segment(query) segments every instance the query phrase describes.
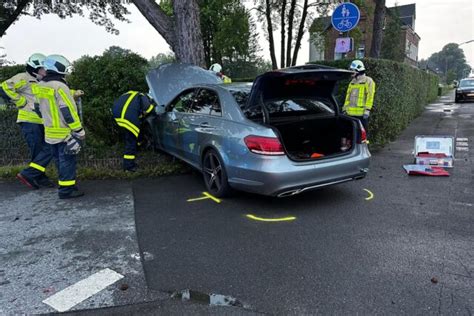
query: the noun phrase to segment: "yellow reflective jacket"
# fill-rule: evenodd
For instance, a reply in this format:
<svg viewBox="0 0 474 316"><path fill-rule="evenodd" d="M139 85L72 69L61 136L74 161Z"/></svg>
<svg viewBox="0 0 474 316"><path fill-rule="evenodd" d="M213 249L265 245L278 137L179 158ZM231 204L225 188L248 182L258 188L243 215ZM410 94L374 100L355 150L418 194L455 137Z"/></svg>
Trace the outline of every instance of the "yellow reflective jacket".
<svg viewBox="0 0 474 316"><path fill-rule="evenodd" d="M374 97L375 93L375 82L369 77L365 75L360 75L351 81L348 87L344 104L343 109L348 115L353 116L363 116L365 111L370 111L373 106Z"/></svg>
<svg viewBox="0 0 474 316"><path fill-rule="evenodd" d="M18 109L17 123L24 122L42 124L42 120L39 115L35 111L35 98L32 90L33 86L37 84L37 79L27 72L20 73L5 81L1 85L2 88L6 95L14 102Z"/></svg>
<svg viewBox="0 0 474 316"><path fill-rule="evenodd" d="M39 104L39 110L43 119L43 123L45 128L45 141L50 144L57 144L65 141L73 131L79 131L83 128L79 117L76 104L69 88L64 82L56 80L50 81L42 81L33 87L33 91Z"/></svg>

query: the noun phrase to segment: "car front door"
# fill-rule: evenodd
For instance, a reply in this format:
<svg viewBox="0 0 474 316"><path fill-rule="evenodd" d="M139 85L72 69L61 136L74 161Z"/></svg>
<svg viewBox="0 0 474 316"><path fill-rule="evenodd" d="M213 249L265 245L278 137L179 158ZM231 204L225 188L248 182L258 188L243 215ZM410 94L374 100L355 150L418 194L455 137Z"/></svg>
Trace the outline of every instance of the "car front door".
<svg viewBox="0 0 474 316"><path fill-rule="evenodd" d="M210 89L201 88L196 93L192 103L188 110L182 117L180 129L184 131L180 136L179 140L180 154L184 159L196 166L200 165L201 156L200 158L201 147L204 142L208 143L207 140L214 135L218 124L216 121L222 114L218 96L216 92Z"/></svg>
<svg viewBox="0 0 474 316"><path fill-rule="evenodd" d="M184 113L188 111L194 99L196 88L186 90L180 94L166 107L166 111L159 116L160 118L158 123L159 133L159 138L160 146L166 151L175 155L180 155L180 151L178 145L180 136L184 131L180 129Z"/></svg>

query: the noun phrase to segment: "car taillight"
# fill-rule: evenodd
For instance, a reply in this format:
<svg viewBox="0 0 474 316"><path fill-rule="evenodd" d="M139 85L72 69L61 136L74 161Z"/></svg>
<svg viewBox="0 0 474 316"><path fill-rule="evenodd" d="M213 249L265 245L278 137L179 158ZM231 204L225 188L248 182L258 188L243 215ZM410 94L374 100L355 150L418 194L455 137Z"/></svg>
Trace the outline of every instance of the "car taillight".
<svg viewBox="0 0 474 316"><path fill-rule="evenodd" d="M274 137L266 137L250 135L244 138L244 141L249 150L254 153L264 155L285 155L283 147L278 138Z"/></svg>
<svg viewBox="0 0 474 316"><path fill-rule="evenodd" d="M367 134L365 129L360 121L359 120L360 132L360 143L367 143Z"/></svg>

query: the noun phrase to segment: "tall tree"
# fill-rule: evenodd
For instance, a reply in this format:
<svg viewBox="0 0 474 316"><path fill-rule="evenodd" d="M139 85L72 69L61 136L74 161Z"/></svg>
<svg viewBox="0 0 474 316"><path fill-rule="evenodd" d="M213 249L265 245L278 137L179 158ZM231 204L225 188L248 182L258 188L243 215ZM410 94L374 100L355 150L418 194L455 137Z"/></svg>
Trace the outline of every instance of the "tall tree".
<svg viewBox="0 0 474 316"><path fill-rule="evenodd" d="M405 57L405 45L402 39L402 31L401 22L399 16L398 10L395 6L395 8L392 12L388 17L383 37L382 44L381 52L380 56L385 59L388 59L400 62L403 62Z"/></svg>
<svg viewBox="0 0 474 316"><path fill-rule="evenodd" d="M264 21L266 25L265 29L272 61L272 65L275 70L278 66L275 56L275 48L273 35L273 31L280 27L281 38L280 67L288 67L296 64L297 59L303 36L309 28L309 22L315 14L325 12L339 1L335 0L292 0L289 2L286 0L255 0L256 5L255 9L259 17ZM295 35L294 30L298 30Z"/></svg>
<svg viewBox="0 0 474 316"><path fill-rule="evenodd" d="M371 47L370 52L370 57L375 58L379 58L381 53L383 37L383 26L385 18L385 0L375 0L374 22L373 27L373 31Z"/></svg>
<svg viewBox="0 0 474 316"><path fill-rule="evenodd" d="M433 54L428 58L427 63L429 67L436 70L443 75L443 76L448 83L451 82L447 79L462 79L465 75L471 68L466 62L466 58L463 51L458 44L454 43L450 43L445 45L442 50Z"/></svg>
<svg viewBox="0 0 474 316"><path fill-rule="evenodd" d="M153 0L131 0L149 22L167 42L175 53L178 61L194 63L198 65L205 66L203 45L200 27L199 7L196 0L172 0L173 16L167 15L163 8ZM123 1L109 1L99 0L77 1L50 0L46 1L32 0L3 0L0 9L0 36L3 36L8 28L23 14L33 15L39 18L45 14L57 14L60 18L70 17L74 15L84 15L84 9L90 12L89 17L94 23L104 26L109 31L116 34L118 33L113 24L111 17L121 20L126 20L125 16L129 13Z"/></svg>

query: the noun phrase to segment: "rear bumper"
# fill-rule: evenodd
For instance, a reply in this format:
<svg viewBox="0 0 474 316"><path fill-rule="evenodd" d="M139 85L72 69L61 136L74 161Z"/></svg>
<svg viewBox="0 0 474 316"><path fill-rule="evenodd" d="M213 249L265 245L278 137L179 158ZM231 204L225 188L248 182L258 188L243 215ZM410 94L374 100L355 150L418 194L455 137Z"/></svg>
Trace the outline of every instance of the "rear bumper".
<svg viewBox="0 0 474 316"><path fill-rule="evenodd" d="M359 145L352 153L346 156L323 160L318 162L301 163L297 163L284 156L272 157L260 156L250 153L253 157L248 158L254 160L250 162L245 158L246 163L242 164L241 162L234 164L227 165L229 180L229 184L236 189L259 194L271 196L286 196L300 193L309 190L353 180L364 178L369 169L370 153L366 145Z"/></svg>

